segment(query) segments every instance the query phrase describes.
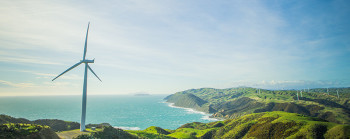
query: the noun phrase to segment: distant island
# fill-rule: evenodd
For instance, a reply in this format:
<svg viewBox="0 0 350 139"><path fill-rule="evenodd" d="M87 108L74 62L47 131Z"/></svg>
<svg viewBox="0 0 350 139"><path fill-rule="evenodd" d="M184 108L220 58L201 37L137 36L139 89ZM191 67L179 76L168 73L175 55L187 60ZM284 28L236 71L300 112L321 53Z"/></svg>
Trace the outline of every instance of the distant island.
<svg viewBox="0 0 350 139"><path fill-rule="evenodd" d="M138 94L134 94L134 96L150 96L152 94L144 93L136 93Z"/></svg>

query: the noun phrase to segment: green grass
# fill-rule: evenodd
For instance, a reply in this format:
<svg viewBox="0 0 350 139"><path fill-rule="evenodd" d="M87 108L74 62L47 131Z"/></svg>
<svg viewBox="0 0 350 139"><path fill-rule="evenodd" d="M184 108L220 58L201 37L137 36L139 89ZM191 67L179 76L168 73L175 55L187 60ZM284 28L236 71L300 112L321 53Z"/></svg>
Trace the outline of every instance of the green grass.
<svg viewBox="0 0 350 139"><path fill-rule="evenodd" d="M181 128L176 130L172 133L168 135L168 136L176 138L191 138L200 137L204 135L206 133L212 129L207 129L201 130L190 128Z"/></svg>
<svg viewBox="0 0 350 139"><path fill-rule="evenodd" d="M160 134L159 134L152 132L151 133L146 131L140 130L124 130L130 133L131 134L135 135L139 137L153 139L161 138L162 139L171 139L173 138L166 135Z"/></svg>
<svg viewBox="0 0 350 139"><path fill-rule="evenodd" d="M3 124L3 125L7 126L8 129L18 130L22 130L27 132L30 133L34 133L39 131L44 128L50 128L49 126L39 125L30 124L26 124L18 123L19 124L12 123L6 123L8 124Z"/></svg>
<svg viewBox="0 0 350 139"><path fill-rule="evenodd" d="M208 137L219 138L228 138L232 139L237 138L335 138L350 138L350 125L343 125L325 121L319 118L311 117L300 114L294 113L290 113L278 111L272 112L255 113L243 116L238 118L215 122L204 124L206 123L197 123L197 122L185 124L176 130L172 130L171 134L165 135L162 137L184 138L188 139L195 138L200 138L212 131L215 131ZM146 130L142 131L131 131L131 132L140 134L144 134L142 137L154 138L157 137L154 131L150 130ZM222 126L215 126L222 123Z"/></svg>
<svg viewBox="0 0 350 139"><path fill-rule="evenodd" d="M149 139L158 138L166 139L179 138L186 139L197 138L202 136L209 131L213 129L209 128L211 129L205 129L201 130L192 128L180 128L176 130L162 129L158 127L152 126L144 130L125 130L128 132L134 135L136 135L143 138L151 138ZM158 132L161 131L164 130L168 132L169 133L164 134L164 132ZM205 127L209 127L211 126L207 126Z"/></svg>
<svg viewBox="0 0 350 139"><path fill-rule="evenodd" d="M311 117L295 113L290 113L279 111L275 111L273 112L253 113L233 119L208 123L197 123L199 122L189 123L184 125L175 130L165 130L171 133L169 134L163 134L159 133L159 127L150 127L144 130L134 131L128 131L128 132L143 138L179 138L183 139L206 138L228 138L232 139L239 138L334 138L332 137L346 138L350 138L350 125L343 125L325 121L319 118Z"/></svg>
<svg viewBox="0 0 350 139"><path fill-rule="evenodd" d="M54 138L58 138L58 136L53 132L49 126L40 125L34 124L13 123L7 123L5 124L1 124L0 127L0 138L44 138L49 137Z"/></svg>
<svg viewBox="0 0 350 139"><path fill-rule="evenodd" d="M300 114L290 113L276 111L274 112L269 112L254 114L247 115L237 119L229 120L230 122L224 126L231 130L223 131L218 136L225 138L241 138L243 132L245 137L255 137L260 138L266 136L274 138L283 138L287 137L294 138L298 138L302 137L309 138L318 138L327 136L333 134L338 134L335 132L339 132L344 137L350 137L350 125L344 126L334 123L322 121L322 119L305 116ZM333 129L335 126L338 129ZM338 128L337 126L342 126Z"/></svg>
<svg viewBox="0 0 350 139"><path fill-rule="evenodd" d="M102 131L102 128L96 128L96 130L91 130L91 128L86 128L86 131L82 132L81 133L80 129L69 130L67 131L56 132L57 135L61 138L72 138L76 137L80 135L86 134L87 135L91 135L91 133L98 132Z"/></svg>

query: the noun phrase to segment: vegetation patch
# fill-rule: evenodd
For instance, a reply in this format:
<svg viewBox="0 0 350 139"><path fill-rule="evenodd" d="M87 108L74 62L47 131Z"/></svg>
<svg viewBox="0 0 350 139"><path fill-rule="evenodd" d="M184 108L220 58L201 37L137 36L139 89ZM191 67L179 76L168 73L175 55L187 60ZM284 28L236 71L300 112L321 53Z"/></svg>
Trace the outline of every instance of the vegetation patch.
<svg viewBox="0 0 350 139"><path fill-rule="evenodd" d="M80 135L74 138L77 139L96 139L94 138L101 139L134 139L139 139L140 137L133 135L121 129L115 128L111 126L104 126L101 131L93 132L90 134L86 134Z"/></svg>
<svg viewBox="0 0 350 139"><path fill-rule="evenodd" d="M0 124L11 123L19 123L32 124L49 126L52 130L57 131L65 131L69 130L78 129L80 128L80 124L76 122L65 121L61 120L53 119L41 119L33 121L30 121L26 119L22 118L15 118L10 116L4 115L0 115Z"/></svg>
<svg viewBox="0 0 350 139"><path fill-rule="evenodd" d="M33 124L25 124L19 123L13 124L15 123L11 123L7 124L1 124L0 127L0 138L23 138L46 138L59 139L59 138L55 132L50 129L50 127L46 126L39 125Z"/></svg>

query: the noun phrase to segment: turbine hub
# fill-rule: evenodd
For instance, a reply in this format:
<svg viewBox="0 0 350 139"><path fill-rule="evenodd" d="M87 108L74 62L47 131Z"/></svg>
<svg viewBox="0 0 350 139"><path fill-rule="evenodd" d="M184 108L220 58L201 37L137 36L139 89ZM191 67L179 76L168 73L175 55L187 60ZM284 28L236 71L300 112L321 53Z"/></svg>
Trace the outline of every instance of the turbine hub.
<svg viewBox="0 0 350 139"><path fill-rule="evenodd" d="M83 64L84 63L94 63L94 58L93 60L89 60L85 59L86 60L81 60Z"/></svg>

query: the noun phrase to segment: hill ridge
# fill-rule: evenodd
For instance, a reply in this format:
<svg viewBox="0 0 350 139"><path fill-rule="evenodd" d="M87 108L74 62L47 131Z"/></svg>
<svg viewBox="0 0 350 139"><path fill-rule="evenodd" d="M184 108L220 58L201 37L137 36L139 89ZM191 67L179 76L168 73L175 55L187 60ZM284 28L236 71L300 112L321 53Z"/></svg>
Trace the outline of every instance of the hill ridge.
<svg viewBox="0 0 350 139"><path fill-rule="evenodd" d="M350 88L328 88L328 94L326 88L318 88L312 89L308 92L303 92L295 90L270 90L247 87L241 88L216 89L214 88L208 88L190 89L173 94L166 97L167 102L172 102L176 106L186 107L209 113L213 113L214 114L210 117L228 119L233 118L252 113L275 111L281 111L304 114L305 115L317 117L333 122L344 124L350 124ZM182 103L173 98L185 98L189 93L207 102L200 107L196 107L189 105L185 105L191 102ZM335 90L339 91L340 98L339 99L334 95ZM187 99L189 102L191 99Z"/></svg>

